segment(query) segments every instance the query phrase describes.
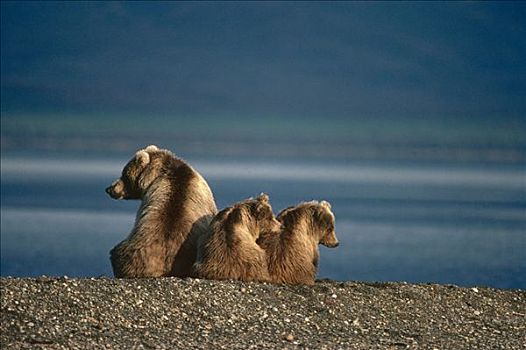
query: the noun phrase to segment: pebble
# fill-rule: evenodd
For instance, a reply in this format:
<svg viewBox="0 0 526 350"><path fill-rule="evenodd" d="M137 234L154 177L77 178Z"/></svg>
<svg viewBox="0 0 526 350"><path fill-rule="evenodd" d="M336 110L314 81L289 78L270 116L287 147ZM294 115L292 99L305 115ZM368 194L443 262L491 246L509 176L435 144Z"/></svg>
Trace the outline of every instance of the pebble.
<svg viewBox="0 0 526 350"><path fill-rule="evenodd" d="M477 293L483 291L485 297L472 300L474 291L470 288L392 283L380 284L324 281L308 287L236 282L169 278L134 280L55 278L49 277L49 283L41 284L42 279L1 278L1 303L0 322L5 326L0 333L0 343L8 348L37 348L70 349L97 348L198 348L231 349L299 347L309 349L337 349L400 348L401 344L411 347L416 344L411 338L418 340L418 348L456 349L469 348L489 349L497 347L515 350L522 349L523 330L518 323L526 308L526 295L524 291L477 288Z"/></svg>

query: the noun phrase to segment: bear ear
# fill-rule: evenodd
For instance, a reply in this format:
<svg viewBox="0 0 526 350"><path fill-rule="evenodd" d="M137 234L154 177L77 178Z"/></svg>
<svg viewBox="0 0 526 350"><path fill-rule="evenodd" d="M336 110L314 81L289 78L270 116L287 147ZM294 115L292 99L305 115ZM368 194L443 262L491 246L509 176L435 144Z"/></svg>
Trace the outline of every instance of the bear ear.
<svg viewBox="0 0 526 350"><path fill-rule="evenodd" d="M259 203L256 208L256 210L255 214L257 219L260 220L264 220L269 218L269 217L273 216L272 210L268 203Z"/></svg>
<svg viewBox="0 0 526 350"><path fill-rule="evenodd" d="M319 205L315 213L315 219L318 220L318 224L322 226L320 227L326 228L330 228L334 229L334 221L335 219L333 213L327 207Z"/></svg>
<svg viewBox="0 0 526 350"><path fill-rule="evenodd" d="M330 210L331 208L331 204L328 202L324 200L323 199L320 203L321 206L326 208Z"/></svg>
<svg viewBox="0 0 526 350"><path fill-rule="evenodd" d="M262 193L256 198L259 202L263 203L267 203L269 202L269 198L268 194L264 193Z"/></svg>
<svg viewBox="0 0 526 350"><path fill-rule="evenodd" d="M136 153L136 158L139 162L143 166L148 164L150 161L150 156L145 150L141 150Z"/></svg>
<svg viewBox="0 0 526 350"><path fill-rule="evenodd" d="M223 222L219 225L227 225L229 231L232 232L234 228L234 225L239 224L243 219L243 214L241 209L239 208L234 207L229 211L227 212ZM223 220L217 219L221 222Z"/></svg>
<svg viewBox="0 0 526 350"><path fill-rule="evenodd" d="M157 146L152 144L152 145L147 146L144 150L144 151L149 152L159 151L158 150L160 149Z"/></svg>
<svg viewBox="0 0 526 350"><path fill-rule="evenodd" d="M269 203L269 197L266 193L261 193L256 199L257 203L255 207L254 207L256 215L256 217L260 220L264 219L270 216L271 214L273 217L272 209Z"/></svg>

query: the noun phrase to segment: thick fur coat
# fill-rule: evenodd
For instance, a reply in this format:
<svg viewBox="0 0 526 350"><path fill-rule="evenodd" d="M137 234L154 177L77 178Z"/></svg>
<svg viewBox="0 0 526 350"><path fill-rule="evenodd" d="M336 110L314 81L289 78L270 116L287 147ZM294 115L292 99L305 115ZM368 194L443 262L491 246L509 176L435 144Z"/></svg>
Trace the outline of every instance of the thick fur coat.
<svg viewBox="0 0 526 350"><path fill-rule="evenodd" d="M276 220L266 194L262 194L258 198L245 200L225 209L218 213L211 223L209 236L204 239L200 245L197 261L194 267L195 272L198 277L210 279L226 279L248 281L269 281L265 251L255 243L260 235L278 230L281 224Z"/></svg>
<svg viewBox="0 0 526 350"><path fill-rule="evenodd" d="M193 264L195 260L197 240L199 236L207 232L211 220L217 212L213 194L204 178L188 164L167 150L160 149L152 145L136 153L123 169L122 176L105 190L113 199L137 199L142 201L136 216L135 224L129 236L111 250L110 257L115 277L129 278L170 276L185 277L191 276Z"/></svg>
<svg viewBox="0 0 526 350"><path fill-rule="evenodd" d="M257 242L266 252L268 272L272 283L301 284L314 285L319 260L319 249L318 244L322 244L328 247L335 247L339 245L335 232L335 219L329 203L325 201L302 202L296 206L285 209L276 218L282 223L281 232L266 233L260 236Z"/></svg>

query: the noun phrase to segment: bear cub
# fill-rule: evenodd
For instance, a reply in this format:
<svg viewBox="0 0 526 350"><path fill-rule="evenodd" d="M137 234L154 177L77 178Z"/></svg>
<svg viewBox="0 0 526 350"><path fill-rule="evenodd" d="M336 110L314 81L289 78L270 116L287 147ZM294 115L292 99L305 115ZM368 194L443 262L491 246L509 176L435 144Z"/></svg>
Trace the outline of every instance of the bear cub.
<svg viewBox="0 0 526 350"><path fill-rule="evenodd" d="M276 219L272 211L268 195L262 194L255 199L251 198L237 203L219 212L211 222L209 235L202 242L199 247L197 261L194 267L195 274L201 278L222 280L227 279L247 281L259 281L264 282L270 280L267 268L267 262L265 251L255 243L260 235L278 231L281 225Z"/></svg>
<svg viewBox="0 0 526 350"><path fill-rule="evenodd" d="M331 248L338 246L338 241L335 231L335 218L329 203L325 201L311 201L300 203L299 205L287 208L278 214L277 218L282 224L281 231L277 233L267 233L260 236L257 243L266 251L268 272L273 283L299 284L313 285L318 268L319 254L318 243Z"/></svg>
<svg viewBox="0 0 526 350"><path fill-rule="evenodd" d="M107 188L106 192L114 199L137 199L142 201L137 213L134 226L127 238L112 249L110 253L110 259L115 277L122 277L126 278L171 276L190 277L196 254L197 237L207 232L209 223L217 212L213 194L204 178L188 164L175 156L172 152L151 145L137 152L122 170L122 175Z"/></svg>

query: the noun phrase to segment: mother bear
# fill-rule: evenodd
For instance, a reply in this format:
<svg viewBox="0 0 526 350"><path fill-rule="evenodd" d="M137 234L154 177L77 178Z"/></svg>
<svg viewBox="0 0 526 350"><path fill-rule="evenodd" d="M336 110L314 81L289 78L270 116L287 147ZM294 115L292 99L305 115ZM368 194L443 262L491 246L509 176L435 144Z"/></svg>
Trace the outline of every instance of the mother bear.
<svg viewBox="0 0 526 350"><path fill-rule="evenodd" d="M186 162L176 157L172 152L151 145L138 151L122 170L122 175L107 188L106 192L114 199L140 199L142 203L137 213L134 226L129 236L111 250L110 257L115 277L126 278L171 276L188 277L192 275L192 266L196 257L197 238L208 230L209 224L217 210L212 192L204 178Z"/></svg>

